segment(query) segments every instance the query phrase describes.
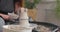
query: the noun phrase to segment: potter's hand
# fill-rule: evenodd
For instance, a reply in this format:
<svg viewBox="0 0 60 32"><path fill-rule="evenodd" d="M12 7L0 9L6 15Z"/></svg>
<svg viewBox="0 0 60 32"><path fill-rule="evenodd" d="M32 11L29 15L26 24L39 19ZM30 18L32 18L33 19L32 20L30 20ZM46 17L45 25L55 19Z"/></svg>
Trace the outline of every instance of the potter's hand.
<svg viewBox="0 0 60 32"><path fill-rule="evenodd" d="M10 19L18 19L19 16L13 13L8 13L8 14L10 17Z"/></svg>

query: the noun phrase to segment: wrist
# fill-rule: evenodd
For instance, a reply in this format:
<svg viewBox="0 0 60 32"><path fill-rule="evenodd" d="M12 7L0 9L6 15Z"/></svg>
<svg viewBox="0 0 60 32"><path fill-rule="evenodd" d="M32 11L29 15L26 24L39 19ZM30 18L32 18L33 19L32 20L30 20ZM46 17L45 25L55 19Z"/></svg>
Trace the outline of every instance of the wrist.
<svg viewBox="0 0 60 32"><path fill-rule="evenodd" d="M0 17L2 17L2 14L0 14Z"/></svg>
<svg viewBox="0 0 60 32"><path fill-rule="evenodd" d="M0 15L1 17L1 13Z"/></svg>
<svg viewBox="0 0 60 32"><path fill-rule="evenodd" d="M3 14L0 14L1 17Z"/></svg>

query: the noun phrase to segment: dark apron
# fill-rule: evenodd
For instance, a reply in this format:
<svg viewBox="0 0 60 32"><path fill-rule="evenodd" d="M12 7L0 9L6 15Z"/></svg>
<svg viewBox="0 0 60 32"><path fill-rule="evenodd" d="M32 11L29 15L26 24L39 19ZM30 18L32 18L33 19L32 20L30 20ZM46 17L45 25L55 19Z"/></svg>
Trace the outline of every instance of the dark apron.
<svg viewBox="0 0 60 32"><path fill-rule="evenodd" d="M9 15L7 14L10 13L14 11L14 6L13 2L14 4L13 0L1 0L0 3L0 13L5 14ZM9 22L11 21L5 20L6 23Z"/></svg>

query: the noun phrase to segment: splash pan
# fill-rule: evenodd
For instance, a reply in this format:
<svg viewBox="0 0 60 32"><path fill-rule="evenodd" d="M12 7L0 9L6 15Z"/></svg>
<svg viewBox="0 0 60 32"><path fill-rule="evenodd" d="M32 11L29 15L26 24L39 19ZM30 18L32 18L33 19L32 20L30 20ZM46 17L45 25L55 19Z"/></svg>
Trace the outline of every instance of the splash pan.
<svg viewBox="0 0 60 32"><path fill-rule="evenodd" d="M19 25L6 25L4 26L3 27L3 32L32 32L32 30L35 26L36 28L36 25L33 26L32 24L30 27L23 27Z"/></svg>

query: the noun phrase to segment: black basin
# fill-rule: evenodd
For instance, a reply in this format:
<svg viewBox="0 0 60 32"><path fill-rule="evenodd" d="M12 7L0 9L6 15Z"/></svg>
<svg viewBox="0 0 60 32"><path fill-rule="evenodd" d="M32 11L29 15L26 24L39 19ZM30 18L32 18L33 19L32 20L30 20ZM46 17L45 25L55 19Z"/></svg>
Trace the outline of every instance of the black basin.
<svg viewBox="0 0 60 32"><path fill-rule="evenodd" d="M38 25L42 25L46 27L51 28L52 31L60 27L51 23L43 22L32 21L29 23L33 23ZM39 32L37 31L33 29L33 32ZM58 31L57 29L56 31Z"/></svg>

